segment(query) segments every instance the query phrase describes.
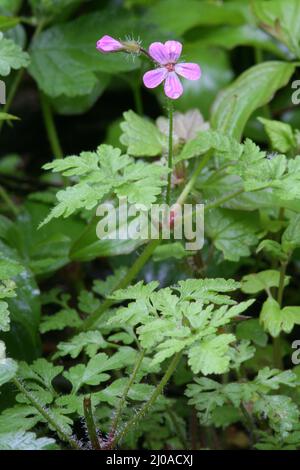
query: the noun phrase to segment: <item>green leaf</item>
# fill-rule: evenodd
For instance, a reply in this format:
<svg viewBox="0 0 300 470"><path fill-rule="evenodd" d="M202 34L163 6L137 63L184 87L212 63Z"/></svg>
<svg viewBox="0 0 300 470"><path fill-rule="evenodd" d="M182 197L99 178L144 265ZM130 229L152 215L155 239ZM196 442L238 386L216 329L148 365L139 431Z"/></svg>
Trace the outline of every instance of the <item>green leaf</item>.
<svg viewBox="0 0 300 470"><path fill-rule="evenodd" d="M52 315L43 316L41 321L40 328L40 333L45 333L49 331L58 330L62 330L67 327L76 328L81 326L82 322L76 310L72 309L63 309L58 312Z"/></svg>
<svg viewBox="0 0 300 470"><path fill-rule="evenodd" d="M260 292L264 290L269 294L272 287L279 287L280 275L279 271L273 270L265 270L267 271L262 271L258 273L247 275L242 278L242 285L241 290L248 294L254 294ZM286 275L285 280L285 285L288 285L289 279Z"/></svg>
<svg viewBox="0 0 300 470"><path fill-rule="evenodd" d="M273 149L278 151L282 153L288 153L291 149L295 148L297 144L295 135L292 128L289 124L279 121L271 120L263 118L257 119L263 124L266 132L270 140Z"/></svg>
<svg viewBox="0 0 300 470"><path fill-rule="evenodd" d="M67 217L81 209L91 210L107 195L113 190L118 197L127 196L129 204L142 204L148 207L155 202L157 196L167 181L161 178L168 173L168 169L158 165L153 165L140 161L136 161L126 155L122 155L120 150L107 145L101 145L96 152L82 152L79 157L72 156L57 160L45 165L44 169L51 169L55 172L59 172L67 176L81 176L80 181L76 184L58 192L56 196L59 202L52 210L48 217L42 222L41 226L49 222L52 218Z"/></svg>
<svg viewBox="0 0 300 470"><path fill-rule="evenodd" d="M11 327L9 332L5 332L1 337L5 339L6 347L7 345L8 354L16 359L31 360L35 359L40 353L40 341L38 333L38 327L40 320L40 292L32 273L30 270L21 265L21 260L15 250L6 245L0 239L0 252L2 252L2 260L10 260L10 265L9 270L18 275L14 275L14 281L15 285L10 286L16 288L15 297L10 289L10 293L6 300L10 314L11 320Z"/></svg>
<svg viewBox="0 0 300 470"><path fill-rule="evenodd" d="M242 152L242 147L236 140L225 135L219 132L211 130L207 130L207 131L199 133L197 137L190 141L185 144L181 152L176 159L177 162L188 159L196 157L205 153L212 149L216 151L216 155L223 159L234 160L238 160Z"/></svg>
<svg viewBox="0 0 300 470"><path fill-rule="evenodd" d="M121 9L97 11L86 15L82 15L77 19L49 28L40 34L31 47L31 64L29 71L37 82L39 87L48 95L52 97L58 97L62 95L66 97L86 96L94 93L100 81L103 89L107 81L107 74L118 74L132 70L139 69L141 62L139 58L133 59L124 54L101 54L96 49L96 42L104 35L108 34L113 37L125 39L126 35L131 34L136 38L143 37L145 47L156 39L159 32L156 27L149 27L149 24L144 22L142 18L137 18L131 14Z"/></svg>
<svg viewBox="0 0 300 470"><path fill-rule="evenodd" d="M20 362L18 373L23 380L27 380L36 382L42 386L47 388L51 393L54 393L52 382L54 378L58 376L63 370L63 366L55 366L50 362L43 358L39 358L30 365L24 362Z"/></svg>
<svg viewBox="0 0 300 470"><path fill-rule="evenodd" d="M267 252L270 256L274 258L282 261L286 261L287 257L286 253L284 253L281 244L273 240L266 239L259 243L257 250L255 251L258 253L263 250Z"/></svg>
<svg viewBox="0 0 300 470"><path fill-rule="evenodd" d="M0 433L0 450L23 450L46 450L55 443L55 440L51 438L37 438L35 434L30 432L18 431L19 432L4 433Z"/></svg>
<svg viewBox="0 0 300 470"><path fill-rule="evenodd" d="M178 15L182 8L182 4L181 0L161 0L150 8L146 15L147 20L151 23L160 25L158 26L177 35L181 35L193 27L202 25L204 26L226 24L241 24L245 22L245 18L243 14L243 10L235 3L216 4L208 1L202 1L200 10L198 1L194 0L185 0L184 10L184 14Z"/></svg>
<svg viewBox="0 0 300 470"><path fill-rule="evenodd" d="M190 279L178 282L178 287L174 287L180 293L182 300L199 300L204 303L213 303L217 305L234 304L236 303L229 296L221 294L222 293L234 291L241 287L240 283L232 279L226 279L219 278L215 279Z"/></svg>
<svg viewBox="0 0 300 470"><path fill-rule="evenodd" d="M273 298L269 298L264 302L260 316L260 321L263 325L265 330L269 332L273 337L277 337L282 330L286 333L290 333L295 325L300 325L300 307L285 307L281 310L277 300L276 302Z"/></svg>
<svg viewBox="0 0 300 470"><path fill-rule="evenodd" d="M153 261L157 262L161 261L165 261L165 260L170 258L181 259L185 257L190 256L190 252L187 252L181 242L176 242L174 243L170 243L163 245L158 246L155 250L153 254Z"/></svg>
<svg viewBox="0 0 300 470"><path fill-rule="evenodd" d="M125 267L118 267L120 268L116 269L112 275L107 276L105 280L98 280L94 281L93 287L93 291L97 294L103 297L105 297L111 294L116 288L127 272L127 268Z"/></svg>
<svg viewBox="0 0 300 470"><path fill-rule="evenodd" d="M256 47L260 49L268 51L284 60L286 56L274 39L273 41L268 34L251 24L244 24L246 25L234 26L222 26L214 28L211 28L201 34L201 40L198 42L204 46L219 46L219 47L231 50L239 46L249 46Z"/></svg>
<svg viewBox="0 0 300 470"><path fill-rule="evenodd" d="M19 118L13 115L1 112L0 113L0 121L6 121L19 120Z"/></svg>
<svg viewBox="0 0 300 470"><path fill-rule="evenodd" d="M8 358L1 358L0 356L0 387L4 384L10 381L16 374L18 367L17 363L12 359ZM0 344L0 349L1 347L1 342ZM1 350L0 353L1 355Z"/></svg>
<svg viewBox="0 0 300 470"><path fill-rule="evenodd" d="M18 10L20 7L22 0L0 0L0 9L4 11L6 15L6 13L8 13L15 14Z"/></svg>
<svg viewBox="0 0 300 470"><path fill-rule="evenodd" d="M54 19L58 17L61 19L63 17L70 11L74 8L78 6L82 3L82 0L58 0L60 1L54 0L29 0L29 2L33 11L36 16L43 19L48 18Z"/></svg>
<svg viewBox="0 0 300 470"><path fill-rule="evenodd" d="M288 227L287 227L282 236L282 246L284 250L286 253L290 253L296 248L300 246L300 214L296 214L298 215L294 216L290 219Z"/></svg>
<svg viewBox="0 0 300 470"><path fill-rule="evenodd" d="M29 65L29 55L25 52L22 51L21 47L16 44L10 39L3 38L0 31L0 76L8 76L12 69L16 70Z"/></svg>
<svg viewBox="0 0 300 470"><path fill-rule="evenodd" d="M250 255L250 247L256 244L258 240L256 233L258 229L255 214L251 216L241 211L231 211L227 209L211 209L205 216L205 228L207 236L211 238L216 248L223 252L224 258L233 261L237 261L242 257Z"/></svg>
<svg viewBox="0 0 300 470"><path fill-rule="evenodd" d="M289 48L296 56L300 57L300 30L299 26L300 18L300 6L298 0L291 0L287 3L285 0L277 0L267 1L255 0L253 3L253 11L259 20L262 27L268 32L287 45Z"/></svg>
<svg viewBox="0 0 300 470"><path fill-rule="evenodd" d="M268 337L259 323L259 319L251 319L246 321L240 322L237 326L236 331L236 335L238 339L250 340L255 344L262 347L266 346L268 341Z"/></svg>
<svg viewBox="0 0 300 470"><path fill-rule="evenodd" d="M123 114L125 120L121 124L120 126L123 132L120 139L121 143L126 146L129 154L133 156L137 156L150 157L160 155L163 149L163 145L166 141L165 137L153 123L145 118L142 118L132 111L128 111Z"/></svg>
<svg viewBox="0 0 300 470"><path fill-rule="evenodd" d="M5 280L16 276L24 271L24 267L18 262L14 260L6 258L5 257L4 259L2 254L2 258L0 261L0 280Z"/></svg>
<svg viewBox="0 0 300 470"><path fill-rule="evenodd" d="M0 15L0 31L5 31L15 27L15 26L19 24L20 20L19 18L8 16L4 16Z"/></svg>
<svg viewBox="0 0 300 470"><path fill-rule="evenodd" d="M264 397L258 400L254 404L254 412L258 414L262 417L268 417L270 427L276 432L280 433L284 438L299 422L299 411L297 406L290 397L286 396L276 395Z"/></svg>
<svg viewBox="0 0 300 470"><path fill-rule="evenodd" d="M91 358L87 364L79 364L71 368L63 374L72 384L72 393L77 393L83 384L93 385L97 385L110 379L109 371L122 368L124 365L128 366L134 362L136 355L135 351L128 347L124 347L112 356L109 356L104 353L100 353Z"/></svg>
<svg viewBox="0 0 300 470"><path fill-rule="evenodd" d="M228 354L229 348L229 344L235 340L235 337L231 334L223 334L210 339L209 338L200 343L195 345L189 349L188 355L189 359L188 361L194 374L201 372L203 375L214 374L221 374L226 372L229 368L230 358Z"/></svg>
<svg viewBox="0 0 300 470"><path fill-rule="evenodd" d="M252 67L238 77L233 84L228 87L217 99L214 105L214 109L212 119L212 127L239 140L243 133L244 128L248 120L254 111L266 104L270 101L276 91L286 85L294 72L295 65L283 62L270 61Z"/></svg>
<svg viewBox="0 0 300 470"><path fill-rule="evenodd" d="M89 357L93 357L96 354L98 350L106 347L107 343L103 338L100 332L96 331L90 331L81 333L73 337L70 341L66 342L60 342L57 347L58 351L56 354L56 357L70 355L73 359L77 357L83 350Z"/></svg>

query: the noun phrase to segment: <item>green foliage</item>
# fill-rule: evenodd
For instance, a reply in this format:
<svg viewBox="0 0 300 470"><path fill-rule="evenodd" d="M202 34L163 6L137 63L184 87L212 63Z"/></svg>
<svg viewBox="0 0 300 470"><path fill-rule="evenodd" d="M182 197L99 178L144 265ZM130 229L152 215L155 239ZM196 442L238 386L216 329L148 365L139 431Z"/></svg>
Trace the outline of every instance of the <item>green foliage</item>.
<svg viewBox="0 0 300 470"><path fill-rule="evenodd" d="M16 432L1 434L0 432L0 450L49 450L55 443L54 439L48 438L37 438L34 433L19 431L21 432Z"/></svg>
<svg viewBox="0 0 300 470"><path fill-rule="evenodd" d="M156 351L152 363L153 365L161 363L167 358L180 351L185 351L188 356L189 365L195 374L200 371L205 375L212 373L223 373L228 370L230 361L229 351L231 343L236 340L233 334L218 334L219 328L227 324L233 318L248 308L252 301L243 303L229 307L230 297L218 295L219 292L230 291L236 289L238 285L232 281L221 280L198 281L194 280L180 281L178 286L168 288L155 292L155 284L146 286L138 284L123 291L117 291L113 298L119 300L136 299L127 306L119 308L112 318L112 322L133 327L137 326L137 334L142 347L148 351ZM214 309L214 303L219 306Z"/></svg>
<svg viewBox="0 0 300 470"><path fill-rule="evenodd" d="M122 144L126 146L129 154L133 156L142 156L147 157L156 156L161 154L166 140L164 137L155 125L146 119L142 118L132 111L124 112L124 122L121 123L121 128L123 132L120 140Z"/></svg>
<svg viewBox="0 0 300 470"><path fill-rule="evenodd" d="M22 51L22 49L10 39L5 39L0 31L0 76L8 76L12 69L16 70L29 65L29 57L27 53Z"/></svg>
<svg viewBox="0 0 300 470"><path fill-rule="evenodd" d="M235 414L230 407L230 416L226 407L224 419L227 425L229 418L229 423L241 420L242 409L253 407L253 412L256 417L265 420L269 420L270 427L284 437L288 432L292 431L298 422L299 411L296 405L289 397L277 395L269 395L274 390L278 390L282 383L290 387L295 387L296 383L296 376L289 371L284 372L274 369L264 368L258 374L256 378L252 381L242 383L237 382L225 384L221 384L213 380L206 378L196 378L194 383L187 386L186 395L188 396L190 404L195 406L198 412L198 416L201 423L208 425L213 423L217 426L222 425L224 421L220 419L220 414L223 415L223 406L230 406L237 410ZM282 417L286 415L290 418L287 421Z"/></svg>
<svg viewBox="0 0 300 470"><path fill-rule="evenodd" d="M295 69L295 65L282 62L270 61L252 67L242 74L216 101L212 118L212 127L239 139L240 139L244 128L248 120L254 111L269 102L275 92L280 88L287 84Z"/></svg>
<svg viewBox="0 0 300 470"><path fill-rule="evenodd" d="M112 450L218 448L287 450L299 448L299 421L300 387L298 338L300 319L298 288L300 235L300 128L298 67L300 54L299 1L267 0L214 2L207 0L135 0L98 2L79 0L0 0L0 75L5 77L6 104L0 114L1 161L0 172L0 450L24 450L95 449ZM118 208L119 198L127 198L130 205L144 205L148 211L153 203L165 203L168 175L171 179L171 203L204 204L204 244L201 250L189 251L172 229L169 240L116 239L118 229L125 233L126 222L117 215L117 227L110 227L100 240L97 235L98 224L107 218L96 211L100 202ZM201 80L182 80L183 95L173 102L173 170L170 176L168 105L162 84L154 91L144 87L143 73L156 67L143 52L103 54L96 49L96 41L104 35L140 44L146 50L153 41L179 40L183 46L180 62L196 62L201 68ZM31 77L16 71L26 67ZM40 166L53 172L39 173ZM45 121L34 128L40 116ZM201 425L195 424L195 409Z"/></svg>
<svg viewBox="0 0 300 470"><path fill-rule="evenodd" d="M52 218L56 218L62 216L67 217L80 209L84 209L91 210L107 196L113 191L119 197L127 196L129 203L149 205L154 202L161 189L160 189L166 182L159 179L169 171L167 169L157 165L152 166L141 161L136 162L126 155L121 155L121 151L110 146L103 145L98 148L97 152L83 152L79 157L72 156L49 163L44 166L45 169L51 169L55 172L59 172L66 176L81 176L81 181L57 193L58 205L53 209L48 217L44 220L42 225L48 223Z"/></svg>

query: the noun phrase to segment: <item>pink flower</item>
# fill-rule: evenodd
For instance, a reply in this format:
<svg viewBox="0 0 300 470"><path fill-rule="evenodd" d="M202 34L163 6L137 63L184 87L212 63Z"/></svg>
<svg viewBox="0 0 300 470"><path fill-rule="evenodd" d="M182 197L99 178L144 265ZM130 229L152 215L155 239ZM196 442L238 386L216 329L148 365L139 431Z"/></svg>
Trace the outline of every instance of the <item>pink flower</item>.
<svg viewBox="0 0 300 470"><path fill-rule="evenodd" d="M124 50L124 45L119 41L107 35L104 35L97 43L97 49L101 52L103 53L116 52L123 50Z"/></svg>
<svg viewBox="0 0 300 470"><path fill-rule="evenodd" d="M164 43L157 42L152 43L149 48L149 55L161 66L145 73L143 77L144 85L148 88L154 88L161 84L164 80L164 91L167 96L172 99L177 99L183 94L183 88L177 74L189 80L198 80L201 75L201 70L198 64L194 63L177 63L182 51L182 43L175 41L168 41Z"/></svg>

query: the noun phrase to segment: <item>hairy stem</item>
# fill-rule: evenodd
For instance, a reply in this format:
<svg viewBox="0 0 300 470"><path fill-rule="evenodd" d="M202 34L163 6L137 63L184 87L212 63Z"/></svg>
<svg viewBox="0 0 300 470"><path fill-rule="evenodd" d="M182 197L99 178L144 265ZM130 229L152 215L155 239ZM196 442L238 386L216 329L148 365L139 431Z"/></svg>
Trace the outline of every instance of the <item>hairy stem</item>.
<svg viewBox="0 0 300 470"><path fill-rule="evenodd" d="M171 99L169 99L168 102L169 125L168 146L168 166L169 170L167 187L166 198L166 204L170 206L171 194L172 170L173 170L173 104Z"/></svg>
<svg viewBox="0 0 300 470"><path fill-rule="evenodd" d="M30 402L39 412L43 417L57 433L59 437L62 441L66 442L70 445L72 449L77 450L81 450L79 444L70 436L56 423L54 418L50 414L49 412L45 410L32 393L28 391L19 379L15 377L11 380L22 394L23 393Z"/></svg>
<svg viewBox="0 0 300 470"><path fill-rule="evenodd" d="M214 151L210 150L203 156L200 162L189 181L188 181L176 202L178 204L182 205L185 201L196 182L199 175L208 162L212 156Z"/></svg>
<svg viewBox="0 0 300 470"><path fill-rule="evenodd" d="M91 398L89 397L85 397L83 402L84 414L87 428L90 441L94 450L101 450L101 448L97 434L96 427L93 414L91 403Z"/></svg>
<svg viewBox="0 0 300 470"><path fill-rule="evenodd" d="M162 392L165 386L174 372L182 355L182 350L174 356L167 369L164 375L152 394L149 400L144 405L136 415L130 420L128 422L124 428L116 437L114 441L114 446L116 446L138 423L149 411L152 406L156 400Z"/></svg>
<svg viewBox="0 0 300 470"><path fill-rule="evenodd" d="M51 148L53 154L55 158L63 158L63 153L58 136L54 120L53 112L46 96L40 91L40 100L44 121L47 133L48 138Z"/></svg>
<svg viewBox="0 0 300 470"><path fill-rule="evenodd" d="M145 355L145 351L141 351L138 357L129 381L126 387L125 388L123 395L121 399L114 419L112 425L110 433L114 440L114 438L117 429L121 418L122 411L126 402L127 397L130 389L132 385L133 385L137 375L137 373L141 365ZM113 440L111 446L113 449L114 444Z"/></svg>
<svg viewBox="0 0 300 470"><path fill-rule="evenodd" d="M280 334L279 336L274 338L273 341L273 354L274 366L279 369L283 369L282 350L281 343L281 339ZM282 264L281 262L280 274L279 285L277 295L277 301L281 309L282 305L283 295L284 291L285 277L287 265L288 264L287 262L283 262Z"/></svg>

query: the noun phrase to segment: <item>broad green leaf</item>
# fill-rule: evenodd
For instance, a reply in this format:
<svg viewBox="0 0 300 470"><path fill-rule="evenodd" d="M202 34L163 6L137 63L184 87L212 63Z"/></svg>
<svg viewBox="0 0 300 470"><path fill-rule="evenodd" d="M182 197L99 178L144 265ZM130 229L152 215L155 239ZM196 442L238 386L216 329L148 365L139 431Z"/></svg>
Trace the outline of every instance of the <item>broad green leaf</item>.
<svg viewBox="0 0 300 470"><path fill-rule="evenodd" d="M97 84L102 82L102 73L107 84L106 74L116 74L140 68L140 58L134 60L124 54L101 54L96 49L96 42L101 36L108 34L113 37L123 38L130 33L136 37L143 37L145 47L156 38L158 33L155 27L151 28L142 20L122 10L117 12L104 10L81 16L75 20L52 27L43 32L34 42L31 48L31 57L32 61L29 70L41 89L49 96L56 97L63 95L67 97L84 96L90 95L94 91Z"/></svg>
<svg viewBox="0 0 300 470"><path fill-rule="evenodd" d="M296 65L277 61L270 61L251 67L239 77L222 93L218 97L214 105L212 120L212 127L234 137L239 140L243 133L244 128L248 120L254 111L269 102L277 90L286 85L294 72Z"/></svg>
<svg viewBox="0 0 300 470"><path fill-rule="evenodd" d="M267 271L262 271L258 273L252 274L247 275L243 277L241 290L248 294L254 294L260 292L264 290L269 294L272 287L278 287L279 285L280 275L279 271L273 270L265 270ZM286 276L285 281L285 285L287 285L290 279Z"/></svg>
<svg viewBox="0 0 300 470"><path fill-rule="evenodd" d="M142 118L132 111L123 113L124 119L120 126L123 132L121 139L121 143L127 147L128 153L133 156L139 156L148 157L160 155L163 149L163 144L165 144L166 138L153 123L145 118Z"/></svg>
<svg viewBox="0 0 300 470"><path fill-rule="evenodd" d="M32 450L49 450L49 447L55 444L55 440L51 438L37 438L35 434L30 432L18 431L19 432L4 433L0 433L0 450L5 450L7 451L12 450L16 451L17 450Z"/></svg>
<svg viewBox="0 0 300 470"><path fill-rule="evenodd" d="M237 261L242 257L250 255L250 248L257 243L258 239L256 234L258 229L255 215L246 214L240 211L231 211L227 209L212 209L205 214L205 225L206 235L211 238L217 249L223 252L224 258L233 261Z"/></svg>
<svg viewBox="0 0 300 470"><path fill-rule="evenodd" d="M250 46L271 52L280 58L285 60L286 55L275 41L266 33L255 26L250 24L246 24L238 26L222 26L214 28L211 28L201 34L201 40L198 42L204 46L217 46L230 50L239 46Z"/></svg>
<svg viewBox="0 0 300 470"><path fill-rule="evenodd" d="M63 17L67 15L69 11L71 11L82 3L82 0L28 0L34 13L37 17L42 18L54 19L58 17L59 18Z"/></svg>
<svg viewBox="0 0 300 470"><path fill-rule="evenodd" d="M25 52L23 52L20 46L19 46L10 39L3 38L0 31L0 76L8 76L12 69L16 70L29 65L29 55Z"/></svg>
<svg viewBox="0 0 300 470"><path fill-rule="evenodd" d="M71 115L80 115L86 113L97 101L109 85L111 80L111 76L107 74L101 73L96 74L98 80L92 91L86 95L82 95L73 97L62 95L51 99L51 103L55 111L59 114L68 116Z"/></svg>
<svg viewBox="0 0 300 470"><path fill-rule="evenodd" d="M22 2L22 0L0 0L0 9L4 11L2 12L14 14L19 8Z"/></svg>
<svg viewBox="0 0 300 470"><path fill-rule="evenodd" d="M269 33L273 35L288 46L291 52L292 52L298 57L300 57L300 29L299 25L300 21L300 6L298 0L290 0L287 2L284 0L273 0L269 1L261 0L255 0L253 3L253 10L262 27Z"/></svg>
<svg viewBox="0 0 300 470"><path fill-rule="evenodd" d="M200 5L198 1L194 0L185 0L184 10L181 15L177 14L182 10L183 6L181 0L161 0L148 10L146 17L150 23L157 24L164 29L178 35L182 34L193 27L202 25L205 26L225 24L242 24L246 21L242 10L236 3L232 2L222 4L217 4L206 1L202 1Z"/></svg>

